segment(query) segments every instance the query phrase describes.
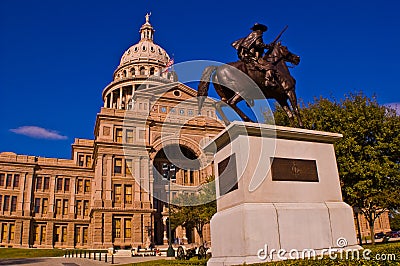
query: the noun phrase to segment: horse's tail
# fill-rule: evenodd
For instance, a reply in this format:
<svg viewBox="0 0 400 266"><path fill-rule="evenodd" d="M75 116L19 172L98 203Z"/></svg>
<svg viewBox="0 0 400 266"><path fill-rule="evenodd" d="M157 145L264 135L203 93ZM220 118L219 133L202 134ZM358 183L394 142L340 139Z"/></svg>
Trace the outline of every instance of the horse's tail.
<svg viewBox="0 0 400 266"><path fill-rule="evenodd" d="M198 86L197 98L198 104L198 112L199 116L201 114L201 110L206 97L208 96L208 93L210 82L211 77L213 72L217 69L217 66L209 66L205 68L202 74L201 79Z"/></svg>

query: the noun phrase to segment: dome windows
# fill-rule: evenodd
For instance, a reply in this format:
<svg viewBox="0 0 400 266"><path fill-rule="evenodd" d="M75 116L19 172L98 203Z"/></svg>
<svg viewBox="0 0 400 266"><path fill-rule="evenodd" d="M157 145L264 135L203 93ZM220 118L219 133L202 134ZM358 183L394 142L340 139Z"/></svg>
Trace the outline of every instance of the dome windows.
<svg viewBox="0 0 400 266"><path fill-rule="evenodd" d="M146 46L143 45L142 48L143 51L146 51Z"/></svg>

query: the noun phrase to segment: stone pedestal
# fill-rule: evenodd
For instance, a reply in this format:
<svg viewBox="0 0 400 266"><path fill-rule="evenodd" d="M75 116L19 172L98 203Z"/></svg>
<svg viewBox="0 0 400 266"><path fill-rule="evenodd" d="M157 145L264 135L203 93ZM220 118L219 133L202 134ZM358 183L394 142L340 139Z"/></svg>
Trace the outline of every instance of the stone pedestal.
<svg viewBox="0 0 400 266"><path fill-rule="evenodd" d="M234 122L205 146L205 151L210 153L215 152L214 158L217 196L217 212L211 220L212 257L207 265L231 265L283 259L271 253L272 249L288 251L280 257L290 257L289 250L293 258L297 256L295 250L301 253L305 250L313 250L318 254L329 248L359 249L356 239L352 208L342 201L341 191L333 143L341 138L339 134L250 123Z"/></svg>

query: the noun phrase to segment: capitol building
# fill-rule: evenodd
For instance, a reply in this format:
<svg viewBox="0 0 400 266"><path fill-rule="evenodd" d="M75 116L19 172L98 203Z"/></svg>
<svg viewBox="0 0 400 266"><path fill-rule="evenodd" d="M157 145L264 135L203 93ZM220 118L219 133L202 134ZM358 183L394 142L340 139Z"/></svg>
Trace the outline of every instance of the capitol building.
<svg viewBox="0 0 400 266"><path fill-rule="evenodd" d="M200 146L224 129L223 123L217 118L213 99L207 99L201 114L197 114L196 90L178 81L176 73L168 68L172 61L167 52L154 42L154 30L146 14L146 20L140 29L140 40L125 51L113 75L113 80L103 89L102 96L104 104L97 115L94 127L94 139L76 139L72 145L72 159L45 158L5 152L0 153L0 247L71 248L116 248L145 247L152 243L159 245L168 243L168 217L166 192L173 196L182 193L196 193L197 188L213 175L213 163L200 167L199 163L186 167L179 160L194 162L202 155ZM199 237L195 229L179 226L172 231L172 240L178 239L182 243L199 243ZM162 179L162 164L171 164L172 159L176 167L176 180L171 181L169 191L165 189L167 182ZM169 148L173 151L177 149L183 156L171 159L171 152L165 152ZM204 239L209 241L209 227L205 226Z"/></svg>

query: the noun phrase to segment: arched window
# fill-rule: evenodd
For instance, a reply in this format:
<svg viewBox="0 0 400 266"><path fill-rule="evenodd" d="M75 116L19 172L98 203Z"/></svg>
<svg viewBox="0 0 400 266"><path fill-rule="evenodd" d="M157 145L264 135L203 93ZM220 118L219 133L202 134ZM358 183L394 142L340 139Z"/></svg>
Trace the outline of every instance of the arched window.
<svg viewBox="0 0 400 266"><path fill-rule="evenodd" d="M155 69L156 68L152 67L150 69L150 75L154 75Z"/></svg>
<svg viewBox="0 0 400 266"><path fill-rule="evenodd" d="M127 75L127 71L125 69L123 72L123 77L125 77L126 79Z"/></svg>
<svg viewBox="0 0 400 266"><path fill-rule="evenodd" d="M145 75L145 67L141 67L140 70L140 75Z"/></svg>

